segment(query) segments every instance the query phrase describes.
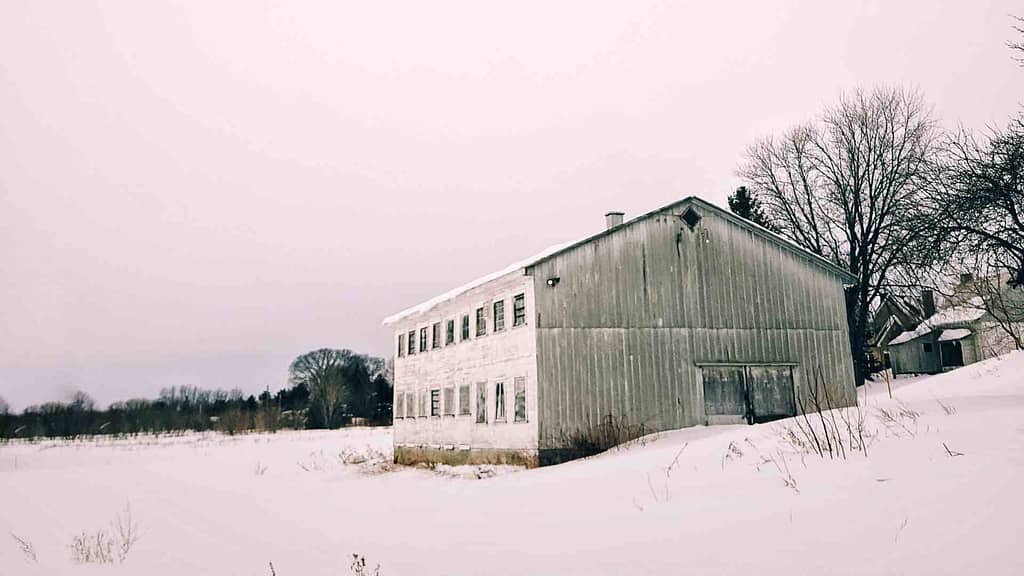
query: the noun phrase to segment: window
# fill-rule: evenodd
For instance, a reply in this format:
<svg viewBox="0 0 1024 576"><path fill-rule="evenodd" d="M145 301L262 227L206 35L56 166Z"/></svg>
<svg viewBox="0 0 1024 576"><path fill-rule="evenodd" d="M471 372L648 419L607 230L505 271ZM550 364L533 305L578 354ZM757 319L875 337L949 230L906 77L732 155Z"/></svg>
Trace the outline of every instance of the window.
<svg viewBox="0 0 1024 576"><path fill-rule="evenodd" d="M415 331L409 331L407 337L408 347L407 351L409 356L415 354Z"/></svg>
<svg viewBox="0 0 1024 576"><path fill-rule="evenodd" d="M469 315L463 315L461 323L461 340L465 341L470 338L470 319Z"/></svg>
<svg viewBox="0 0 1024 576"><path fill-rule="evenodd" d="M481 382L477 384L477 410L476 423L487 423L487 390L485 382Z"/></svg>
<svg viewBox="0 0 1024 576"><path fill-rule="evenodd" d="M693 230L694 228L701 219L701 215L692 207L688 207L680 217L681 220L686 223L690 230Z"/></svg>
<svg viewBox="0 0 1024 576"><path fill-rule="evenodd" d="M526 317L525 304L525 294L517 294L513 300L513 315L514 313L513 327L524 325Z"/></svg>
<svg viewBox="0 0 1024 576"><path fill-rule="evenodd" d="M432 329L432 348L436 349L441 346L441 325L439 322L433 324Z"/></svg>
<svg viewBox="0 0 1024 576"><path fill-rule="evenodd" d="M484 306L476 309L476 336L482 336L486 334L486 325L485 310Z"/></svg>
<svg viewBox="0 0 1024 576"><path fill-rule="evenodd" d="M405 334L400 334L398 337L398 356L401 357L405 355Z"/></svg>
<svg viewBox="0 0 1024 576"><path fill-rule="evenodd" d="M501 381L495 384L495 422L506 422L506 411L505 400L504 385Z"/></svg>
<svg viewBox="0 0 1024 576"><path fill-rule="evenodd" d="M440 416L441 411L441 407L440 405L441 401L440 390L438 389L431 389L430 392L430 416Z"/></svg>
<svg viewBox="0 0 1024 576"><path fill-rule="evenodd" d="M415 417L414 408L415 408L414 397L413 393L408 392L404 394L406 399L405 404L405 414L407 418L411 418Z"/></svg>
<svg viewBox="0 0 1024 576"><path fill-rule="evenodd" d="M504 329L504 300L500 300L493 303L493 330L495 333Z"/></svg>
<svg viewBox="0 0 1024 576"><path fill-rule="evenodd" d="M927 343L923 343L923 349L924 353L932 353L933 347L932 348L932 343L926 342Z"/></svg>
<svg viewBox="0 0 1024 576"><path fill-rule="evenodd" d="M454 319L449 319L446 324L446 333L445 344L446 346L455 343L455 323Z"/></svg>
<svg viewBox="0 0 1024 576"><path fill-rule="evenodd" d="M461 385L459 391L459 415L461 416L470 415L470 385Z"/></svg>
<svg viewBox="0 0 1024 576"><path fill-rule="evenodd" d="M514 381L515 406L514 419L515 422L524 422L527 420L526 413L526 390L525 385L526 381L526 377L516 377Z"/></svg>
<svg viewBox="0 0 1024 576"><path fill-rule="evenodd" d="M454 387L448 387L444 389L444 415L449 416L455 416Z"/></svg>
<svg viewBox="0 0 1024 576"><path fill-rule="evenodd" d="M429 410L428 404L429 398L428 391L420 391L420 411L419 415L421 418L425 417L429 414L428 410Z"/></svg>
<svg viewBox="0 0 1024 576"><path fill-rule="evenodd" d="M419 351L424 353L427 349L427 328L425 327L420 329L419 340Z"/></svg>
<svg viewBox="0 0 1024 576"><path fill-rule="evenodd" d="M395 418L404 418L404 394L398 394L395 398Z"/></svg>

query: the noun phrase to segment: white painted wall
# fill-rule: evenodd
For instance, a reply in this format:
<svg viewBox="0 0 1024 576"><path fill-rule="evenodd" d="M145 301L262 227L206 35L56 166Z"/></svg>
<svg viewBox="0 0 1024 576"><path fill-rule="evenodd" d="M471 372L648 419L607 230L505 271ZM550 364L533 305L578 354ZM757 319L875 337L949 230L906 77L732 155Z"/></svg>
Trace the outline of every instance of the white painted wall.
<svg viewBox="0 0 1024 576"><path fill-rule="evenodd" d="M533 279L518 270L469 291L426 312L403 319L394 326L392 347L395 358L394 386L396 395L412 392L418 402L421 394L427 394L426 408L429 412L429 390L442 389L442 417L419 417L420 406L416 407L414 418L405 418L395 410L394 441L396 446L484 449L510 449L536 452L538 445L536 335L533 286ZM527 422L514 422L515 397L514 378L526 377ZM507 418L504 423L494 421L494 390L496 382L504 382ZM399 335L414 330L417 338L416 355L397 356ZM487 382L487 424L477 424L477 382ZM517 294L526 294L526 324L513 328L513 297ZM505 300L505 329L500 332L493 332L492 303L498 299ZM470 385L470 415L458 416L459 388L466 383ZM445 416L443 389L453 386L456 417ZM477 307L484 307L487 319L487 334L477 338L475 316ZM444 346L446 322L455 319L456 343ZM441 322L441 348L431 349L431 325ZM461 341L461 317L468 314L470 318L470 340ZM418 347L419 329L428 328L428 351L420 352Z"/></svg>

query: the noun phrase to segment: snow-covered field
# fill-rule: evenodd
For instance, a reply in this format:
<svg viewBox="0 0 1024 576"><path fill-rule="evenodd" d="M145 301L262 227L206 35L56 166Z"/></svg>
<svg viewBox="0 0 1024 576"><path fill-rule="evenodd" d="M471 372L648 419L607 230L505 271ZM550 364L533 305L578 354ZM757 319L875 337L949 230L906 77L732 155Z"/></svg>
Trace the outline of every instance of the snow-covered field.
<svg viewBox="0 0 1024 576"><path fill-rule="evenodd" d="M833 460L799 452L781 439L786 422L755 426L701 427L663 434L590 459L538 470L391 469L389 429L367 429L229 437L194 434L177 437L0 444L0 576L30 574L271 575L270 562L278 576L350 574L351 554L361 554L384 575L469 574L1024 574L1024 352L938 376L896 380L892 401L881 383L861 395L869 450ZM108 528L129 506L139 537L122 564L75 564L70 546L76 534ZM32 546L36 561L17 539Z"/></svg>

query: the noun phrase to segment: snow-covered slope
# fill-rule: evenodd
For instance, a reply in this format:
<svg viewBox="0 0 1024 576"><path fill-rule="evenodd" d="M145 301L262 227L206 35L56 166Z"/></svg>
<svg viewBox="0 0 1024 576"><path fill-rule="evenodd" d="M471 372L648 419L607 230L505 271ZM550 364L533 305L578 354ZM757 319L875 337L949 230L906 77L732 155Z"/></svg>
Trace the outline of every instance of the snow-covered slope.
<svg viewBox="0 0 1024 576"><path fill-rule="evenodd" d="M278 576L348 574L352 552L364 555L371 566L380 562L382 575L439 574L1024 574L1024 556L1018 551L1024 509L1024 353L1016 353L939 376L896 381L892 400L881 383L861 395L868 448L834 460L799 451L782 437L793 421L754 426L695 428L662 434L587 460L478 480L472 469L386 469L391 436L386 428L227 437L207 435L73 443L52 442L0 445L0 574L212 574L269 575L271 561ZM79 565L72 562L69 545L77 532L104 528L129 503L141 536L122 565ZM11 534L33 544L38 562L31 561Z"/></svg>

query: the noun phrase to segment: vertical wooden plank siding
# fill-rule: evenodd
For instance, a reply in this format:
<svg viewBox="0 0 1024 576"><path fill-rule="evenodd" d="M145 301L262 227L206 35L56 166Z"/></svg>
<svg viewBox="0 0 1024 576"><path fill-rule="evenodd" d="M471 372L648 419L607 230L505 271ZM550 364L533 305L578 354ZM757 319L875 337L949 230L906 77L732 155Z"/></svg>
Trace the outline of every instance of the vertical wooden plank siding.
<svg viewBox="0 0 1024 576"><path fill-rule="evenodd" d="M834 273L710 210L696 207L703 219L692 230L678 218L686 206L678 205L532 266L537 311L543 319L537 331L540 415L540 449L556 448L564 433L589 426L609 413L656 431L705 423L699 364L705 363L793 363L798 395L820 373L835 404L848 405L856 402L841 279ZM556 287L546 286L547 278L560 277Z"/></svg>

